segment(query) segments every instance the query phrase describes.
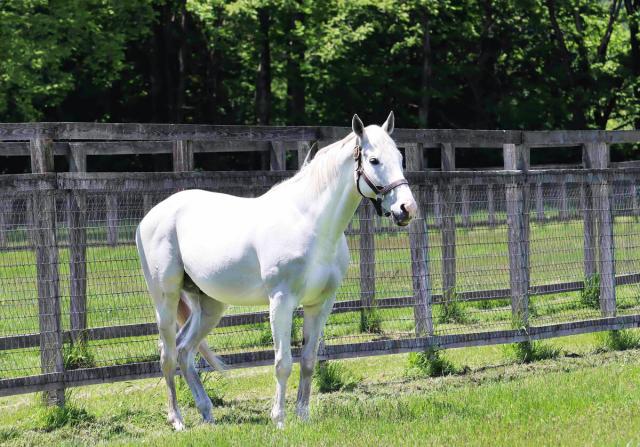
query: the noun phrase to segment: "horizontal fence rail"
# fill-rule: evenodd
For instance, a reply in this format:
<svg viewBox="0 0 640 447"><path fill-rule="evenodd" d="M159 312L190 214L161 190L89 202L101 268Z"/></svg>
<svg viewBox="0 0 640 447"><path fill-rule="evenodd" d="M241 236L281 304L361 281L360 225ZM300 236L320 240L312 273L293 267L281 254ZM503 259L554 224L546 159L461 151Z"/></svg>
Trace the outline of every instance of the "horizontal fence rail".
<svg viewBox="0 0 640 447"><path fill-rule="evenodd" d="M562 131L551 132L432 130L397 129L393 136L405 152L408 178L419 206L419 215L408 228L399 228L373 214L370 204L362 202L346 232L352 260L326 328L320 358L329 359L414 351L432 346L453 347L515 342L588 332L635 327L640 325L640 238L638 192L640 169L634 162L610 163L609 144L640 142L640 132ZM143 216L158 202L180 190L198 188L254 198L292 175L284 170L287 151L294 151L301 164L314 140L324 145L348 134L348 128L209 126L63 123L0 124L0 155L29 155L33 174L0 176L0 396L43 390L52 402L64 401L64 388L102 382L160 376L154 310L142 277L134 241L135 228ZM257 307L231 307L207 341L233 367L262 365L273 362L267 310ZM87 155L125 153L171 153L175 173L86 173ZM270 171L234 172L194 172L194 152L259 151L268 153ZM454 152L460 147L500 147L505 161L502 170L457 171ZM578 146L584 158L580 166L533 169L529 161L531 147ZM425 170L426 147L441 150L439 171ZM296 310L292 332L295 356L300 351L302 310ZM53 156L67 155L71 173L53 173Z"/></svg>

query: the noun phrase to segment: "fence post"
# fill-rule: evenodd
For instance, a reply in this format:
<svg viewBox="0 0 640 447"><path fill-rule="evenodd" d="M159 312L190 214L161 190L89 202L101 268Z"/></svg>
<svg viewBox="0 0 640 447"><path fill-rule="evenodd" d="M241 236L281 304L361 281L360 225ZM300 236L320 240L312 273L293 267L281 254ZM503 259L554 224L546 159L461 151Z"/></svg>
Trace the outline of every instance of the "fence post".
<svg viewBox="0 0 640 447"><path fill-rule="evenodd" d="M632 215L636 217L637 218L640 213L637 194L637 187L634 181L630 181L630 191L632 207Z"/></svg>
<svg viewBox="0 0 640 447"><path fill-rule="evenodd" d="M51 190L34 191L32 198L32 219L36 256L37 282L38 293L40 344L41 370L43 374L64 374L64 366L62 348L61 315L59 289L58 264L58 250L56 238L56 231L55 192ZM48 139L38 138L30 140L31 169L33 173L54 172L53 142ZM56 388L45 392L44 396L45 402L62 406L65 398L63 376L56 384Z"/></svg>
<svg viewBox="0 0 640 447"><path fill-rule="evenodd" d="M436 227L441 228L442 226L442 200L440 192L439 184L433 184L433 195L434 217L434 222Z"/></svg>
<svg viewBox="0 0 640 447"><path fill-rule="evenodd" d="M456 192L455 185L445 181L440 185L442 189L441 201L442 213L442 269L443 297L446 302L454 298L456 283L456 227L455 223L456 209ZM455 147L450 143L443 143L441 146L441 171L451 171L455 170Z"/></svg>
<svg viewBox="0 0 640 447"><path fill-rule="evenodd" d="M9 217L11 213L12 207L12 203L10 199L0 196L0 248L7 246L7 236L9 229Z"/></svg>
<svg viewBox="0 0 640 447"><path fill-rule="evenodd" d="M507 215L510 276L510 284L512 299L512 314L514 322L528 326L529 284L529 187L523 182L514 181L505 185ZM503 144L504 166L505 170L519 170L526 172L529 167L529 148L523 145Z"/></svg>
<svg viewBox="0 0 640 447"><path fill-rule="evenodd" d="M536 182L536 217L539 222L544 222L545 218L544 207L544 195L543 186L542 182Z"/></svg>
<svg viewBox="0 0 640 447"><path fill-rule="evenodd" d="M591 185L591 190L597 235L598 247L598 268L600 275L600 304L602 315L607 317L616 315L615 275L614 239L613 234L612 195L611 185L606 177L602 176L598 182ZM587 167L601 169L608 168L610 160L610 149L606 143L589 143L584 145L583 160ZM585 255L586 253L586 233L585 229ZM595 252L595 240L590 242L594 247Z"/></svg>
<svg viewBox="0 0 640 447"><path fill-rule="evenodd" d="M584 275L586 280L590 279L597 273L596 256L597 252L596 247L596 212L593 191L596 186L583 182L581 185L581 195L583 199L584 239ZM583 163L583 167L589 169L594 168L593 157L593 144L584 144L582 152Z"/></svg>
<svg viewBox="0 0 640 447"><path fill-rule="evenodd" d="M495 218L495 208L494 189L492 184L487 184L487 195L488 217L488 224L493 227L496 223Z"/></svg>
<svg viewBox="0 0 640 447"><path fill-rule="evenodd" d="M361 329L366 329L368 325L368 318L374 304L375 296L375 244L373 207L365 200L360 204L358 212L359 216L360 241L359 242L360 266L360 285L361 295L360 299L362 308L361 313Z"/></svg>
<svg viewBox="0 0 640 447"><path fill-rule="evenodd" d="M469 190L469 186L465 185L462 185L460 190L461 194L461 204L462 222L463 226L468 227L470 224L470 207Z"/></svg>
<svg viewBox="0 0 640 447"><path fill-rule="evenodd" d="M173 172L186 172L194 170L194 154L192 141L188 140L177 140L173 142Z"/></svg>
<svg viewBox="0 0 640 447"><path fill-rule="evenodd" d="M559 216L560 220L567 220L569 216L568 215L568 199L567 194L568 196L567 185L564 181L560 185L560 205Z"/></svg>
<svg viewBox="0 0 640 447"><path fill-rule="evenodd" d="M272 141L270 147L271 147L270 154L270 171L282 171L286 170L286 155L287 143L279 141Z"/></svg>
<svg viewBox="0 0 640 447"><path fill-rule="evenodd" d="M301 169L308 154L309 154L311 147L313 143L311 142L298 142L297 147L298 169Z"/></svg>
<svg viewBox="0 0 640 447"><path fill-rule="evenodd" d="M106 208L107 241L110 246L116 246L118 239L118 199L116 193L107 193L105 198Z"/></svg>
<svg viewBox="0 0 640 447"><path fill-rule="evenodd" d="M428 231L424 209L426 205L425 185L412 186L413 193L418 205L418 213L409 229L409 237L411 257L413 294L414 300L414 315L416 336L433 334L432 309L432 295L429 272L428 255ZM423 158L423 144L417 143L416 145L408 146L405 149L407 171L420 171L424 169Z"/></svg>
<svg viewBox="0 0 640 447"><path fill-rule="evenodd" d="M86 229L87 223L86 192L81 190L70 190L66 192L69 233L69 256L70 278L70 325L73 342L81 340L87 327L87 314L86 287L87 283L86 266ZM86 172L86 152L81 146L70 143L68 156L70 172Z"/></svg>

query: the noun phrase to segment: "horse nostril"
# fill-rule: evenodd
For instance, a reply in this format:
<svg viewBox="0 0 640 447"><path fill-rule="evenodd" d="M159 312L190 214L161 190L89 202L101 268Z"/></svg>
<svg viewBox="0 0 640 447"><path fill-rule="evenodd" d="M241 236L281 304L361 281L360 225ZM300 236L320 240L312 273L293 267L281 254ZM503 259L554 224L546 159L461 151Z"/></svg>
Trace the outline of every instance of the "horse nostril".
<svg viewBox="0 0 640 447"><path fill-rule="evenodd" d="M409 213L406 208L404 202L400 207L402 211L406 214L410 214Z"/></svg>

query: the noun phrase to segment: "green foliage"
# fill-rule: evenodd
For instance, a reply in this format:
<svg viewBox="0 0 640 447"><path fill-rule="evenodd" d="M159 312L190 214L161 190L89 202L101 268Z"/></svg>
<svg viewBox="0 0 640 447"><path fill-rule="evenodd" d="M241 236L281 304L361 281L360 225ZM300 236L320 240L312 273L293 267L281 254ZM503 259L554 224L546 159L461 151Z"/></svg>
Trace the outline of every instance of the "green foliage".
<svg viewBox="0 0 640 447"><path fill-rule="evenodd" d="M65 370L70 370L95 367L95 360L93 355L90 351L87 342L84 337L79 337L77 341L65 345L63 349L63 358Z"/></svg>
<svg viewBox="0 0 640 447"><path fill-rule="evenodd" d="M313 377L315 385L320 393L329 393L337 391L347 391L352 390L357 386L359 379L357 378L340 363L336 361L320 361L316 366Z"/></svg>
<svg viewBox="0 0 640 447"><path fill-rule="evenodd" d="M597 310L600 309L600 277L597 273L589 277L585 278L584 283L584 287L580 293L580 302L583 306Z"/></svg>
<svg viewBox="0 0 640 447"><path fill-rule="evenodd" d="M608 2L560 1L551 9L546 1L502 2L492 8L477 0L451 1L417 0L330 0L280 1L215 0L161 1L71 0L53 3L42 0L3 0L0 9L0 121L56 120L169 121L231 123L255 123L256 72L263 40L257 11L267 11L269 16L270 86L270 121L274 124L310 123L344 125L353 111L361 113L369 123L384 118L392 105L405 127L528 128L587 128L624 127L639 122L638 69L632 49L632 22L637 24L637 6L623 7L619 14L611 18ZM290 105L298 87L304 109L297 116Z"/></svg>
<svg viewBox="0 0 640 447"><path fill-rule="evenodd" d="M225 394L228 388L228 383L225 377L216 372L200 372L199 375L205 390L211 400L214 407L224 406ZM195 409L195 401L186 380L181 376L176 376L176 392L179 402Z"/></svg>
<svg viewBox="0 0 640 447"><path fill-rule="evenodd" d="M455 292L449 294L448 298L444 300L440 307L440 311L438 315L437 321L442 324L450 324L454 323L461 324L467 324L473 321L473 319L469 317L465 304L457 300L457 296Z"/></svg>
<svg viewBox="0 0 640 447"><path fill-rule="evenodd" d="M560 349L544 343L540 341L526 341L505 345L506 353L515 359L518 363L529 363L542 360L556 358L560 355L561 351Z"/></svg>
<svg viewBox="0 0 640 447"><path fill-rule="evenodd" d="M361 310L360 315L360 333L382 334L382 317L379 311L375 308L367 308Z"/></svg>
<svg viewBox="0 0 640 447"><path fill-rule="evenodd" d="M146 0L135 0L124 2L113 0L100 1L96 0L87 1L73 0L53 3L43 0L5 0L0 5L0 68L0 116L3 121L26 121L40 119L59 107L73 95L85 101L97 93L107 90L116 82L121 80L132 61L126 61L126 49L132 42L148 34L153 15L152 4ZM72 104L67 104L65 117L80 116L84 104Z"/></svg>
<svg viewBox="0 0 640 447"><path fill-rule="evenodd" d="M450 361L445 358L440 349L431 347L423 352L413 352L408 354L408 366L405 374L414 377L437 377L457 374L460 372Z"/></svg>
<svg viewBox="0 0 640 447"><path fill-rule="evenodd" d="M640 336L638 333L631 330L613 330L599 335L601 344L604 350L615 351L621 351L640 348Z"/></svg>
<svg viewBox="0 0 640 447"><path fill-rule="evenodd" d="M75 427L83 423L91 422L95 421L95 417L89 414L86 410L77 407L67 402L67 404L61 407L57 406L48 406L44 404L38 404L34 412L34 425L36 429L48 432L67 426Z"/></svg>

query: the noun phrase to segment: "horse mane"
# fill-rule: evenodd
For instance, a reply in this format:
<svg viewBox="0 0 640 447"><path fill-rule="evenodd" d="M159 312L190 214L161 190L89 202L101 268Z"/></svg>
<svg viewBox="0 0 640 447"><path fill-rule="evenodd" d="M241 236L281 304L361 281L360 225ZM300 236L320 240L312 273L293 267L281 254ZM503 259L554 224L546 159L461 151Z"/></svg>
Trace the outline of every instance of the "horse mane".
<svg viewBox="0 0 640 447"><path fill-rule="evenodd" d="M351 133L346 137L319 150L313 159L306 163L294 176L275 185L269 192L278 190L289 185L297 184L303 181L308 181L307 187L310 194L316 196L322 192L339 174L339 168L344 160L344 155L341 149L348 143L356 138L355 134Z"/></svg>

